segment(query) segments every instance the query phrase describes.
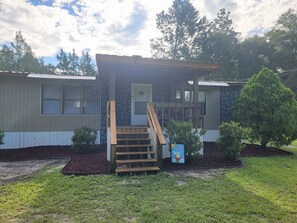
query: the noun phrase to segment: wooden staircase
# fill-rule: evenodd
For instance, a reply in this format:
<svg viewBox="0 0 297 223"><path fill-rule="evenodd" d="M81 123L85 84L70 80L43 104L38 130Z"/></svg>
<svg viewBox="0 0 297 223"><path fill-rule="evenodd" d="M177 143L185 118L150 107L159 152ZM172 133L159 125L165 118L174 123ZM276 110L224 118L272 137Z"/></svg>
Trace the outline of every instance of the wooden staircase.
<svg viewBox="0 0 297 223"><path fill-rule="evenodd" d="M144 172L155 172L161 170L157 165L157 155L155 151L153 151L153 145L151 144L151 140L147 131L147 127L127 126L118 126L116 131L117 139L116 149L115 154L116 158L115 159L116 167L115 171L117 174L121 173Z"/></svg>

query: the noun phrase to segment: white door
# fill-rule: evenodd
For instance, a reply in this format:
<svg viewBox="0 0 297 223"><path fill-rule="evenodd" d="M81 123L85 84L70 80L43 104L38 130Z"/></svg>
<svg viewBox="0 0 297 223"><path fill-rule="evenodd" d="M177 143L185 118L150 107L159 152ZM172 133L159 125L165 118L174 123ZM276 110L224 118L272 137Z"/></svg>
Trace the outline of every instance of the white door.
<svg viewBox="0 0 297 223"><path fill-rule="evenodd" d="M136 84L132 83L131 88L131 125L146 125L147 121L147 102L151 102L152 100L152 85L150 84Z"/></svg>

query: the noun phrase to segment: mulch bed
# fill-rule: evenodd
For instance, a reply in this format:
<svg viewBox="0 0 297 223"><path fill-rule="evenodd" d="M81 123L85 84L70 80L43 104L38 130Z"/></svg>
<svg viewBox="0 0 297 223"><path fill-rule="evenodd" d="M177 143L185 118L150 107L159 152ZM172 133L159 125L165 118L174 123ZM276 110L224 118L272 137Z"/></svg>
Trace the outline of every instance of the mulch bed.
<svg viewBox="0 0 297 223"><path fill-rule="evenodd" d="M239 160L235 160L233 161L224 159L224 153L218 148L216 143L212 142L205 142L204 145L204 152L203 156L199 159L195 159L189 160L184 164L177 164L171 163L171 159L169 158L165 159L163 163L163 169L166 170L184 170L199 169L220 168L226 168L239 167L243 166L242 162Z"/></svg>
<svg viewBox="0 0 297 223"><path fill-rule="evenodd" d="M241 156L244 157L260 157L279 156L288 156L293 155L293 154L287 151L286 151L272 147L270 147L262 148L261 146L253 144L247 144L243 150L241 152Z"/></svg>
<svg viewBox="0 0 297 223"><path fill-rule="evenodd" d="M71 150L70 146L39 146L37 147L29 147L21 149L0 149L0 161L8 162L13 161L23 161L35 159L54 158L66 157L70 157L74 154Z"/></svg>
<svg viewBox="0 0 297 223"><path fill-rule="evenodd" d="M62 170L61 172L64 174L71 175L71 174L80 175L97 174L110 172L109 171L106 151L106 145L99 145L98 147L98 151L86 154L76 154L72 155L71 159L68 163Z"/></svg>
<svg viewBox="0 0 297 223"><path fill-rule="evenodd" d="M77 154L72 152L70 146L47 146L33 147L21 149L14 149L0 150L0 161L21 161L33 159L58 158L63 157L72 157L68 163L62 170L62 174L74 174L79 175L94 174L107 173L109 170L109 164L106 158L106 144L104 145L98 145L98 149L94 152L86 154ZM241 161L239 160L232 161L224 159L223 151L218 148L216 143L204 143L204 155L201 159L191 160L185 164L172 164L169 158L164 160L163 165L164 170L183 170L210 168L222 168L239 167L243 165ZM249 144L241 151L241 156L246 157L288 156L293 154L292 153L271 147L263 148L257 145Z"/></svg>

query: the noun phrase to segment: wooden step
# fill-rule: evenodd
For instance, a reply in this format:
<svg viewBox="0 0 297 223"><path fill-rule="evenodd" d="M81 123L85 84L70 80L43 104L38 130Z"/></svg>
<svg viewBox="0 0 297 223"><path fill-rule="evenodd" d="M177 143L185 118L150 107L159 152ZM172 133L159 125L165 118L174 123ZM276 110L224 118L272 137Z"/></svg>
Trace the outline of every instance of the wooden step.
<svg viewBox="0 0 297 223"><path fill-rule="evenodd" d="M153 162L157 162L157 159L130 159L128 160L116 160L116 164L120 164L131 163L144 163Z"/></svg>
<svg viewBox="0 0 297 223"><path fill-rule="evenodd" d="M116 152L116 155L142 155L149 154L153 154L156 152L152 151L142 151L138 152Z"/></svg>
<svg viewBox="0 0 297 223"><path fill-rule="evenodd" d="M134 172L138 172L153 171L160 171L160 168L155 166L151 166L153 167L139 167L123 168L118 168L116 169L116 173L121 173Z"/></svg>
<svg viewBox="0 0 297 223"><path fill-rule="evenodd" d="M147 141L152 139L149 138L121 138L116 140L120 141Z"/></svg>
<svg viewBox="0 0 297 223"><path fill-rule="evenodd" d="M117 132L117 135L149 135L149 133L147 132Z"/></svg>
<svg viewBox="0 0 297 223"><path fill-rule="evenodd" d="M142 133L143 132L147 132L147 127L117 127L117 132L123 132L127 133L134 132L138 132L136 133L140 132Z"/></svg>
<svg viewBox="0 0 297 223"><path fill-rule="evenodd" d="M150 144L135 144L137 145L134 144L132 145L116 145L116 148L131 148L146 147L151 147L154 145Z"/></svg>

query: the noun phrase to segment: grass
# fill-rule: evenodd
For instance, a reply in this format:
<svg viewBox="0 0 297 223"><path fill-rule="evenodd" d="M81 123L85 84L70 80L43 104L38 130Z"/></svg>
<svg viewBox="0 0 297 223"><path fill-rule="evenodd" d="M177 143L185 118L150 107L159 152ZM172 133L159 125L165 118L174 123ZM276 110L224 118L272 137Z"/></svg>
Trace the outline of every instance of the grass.
<svg viewBox="0 0 297 223"><path fill-rule="evenodd" d="M71 176L64 176L60 174L60 168L46 169L27 179L0 186L0 222L297 222L297 154L291 157L257 158L243 158L245 168L228 170L225 174L206 180L198 178L177 176L175 177L162 173L154 175L147 175L119 177L110 175L84 176L79 177ZM296 148L288 147L287 150L296 151Z"/></svg>

